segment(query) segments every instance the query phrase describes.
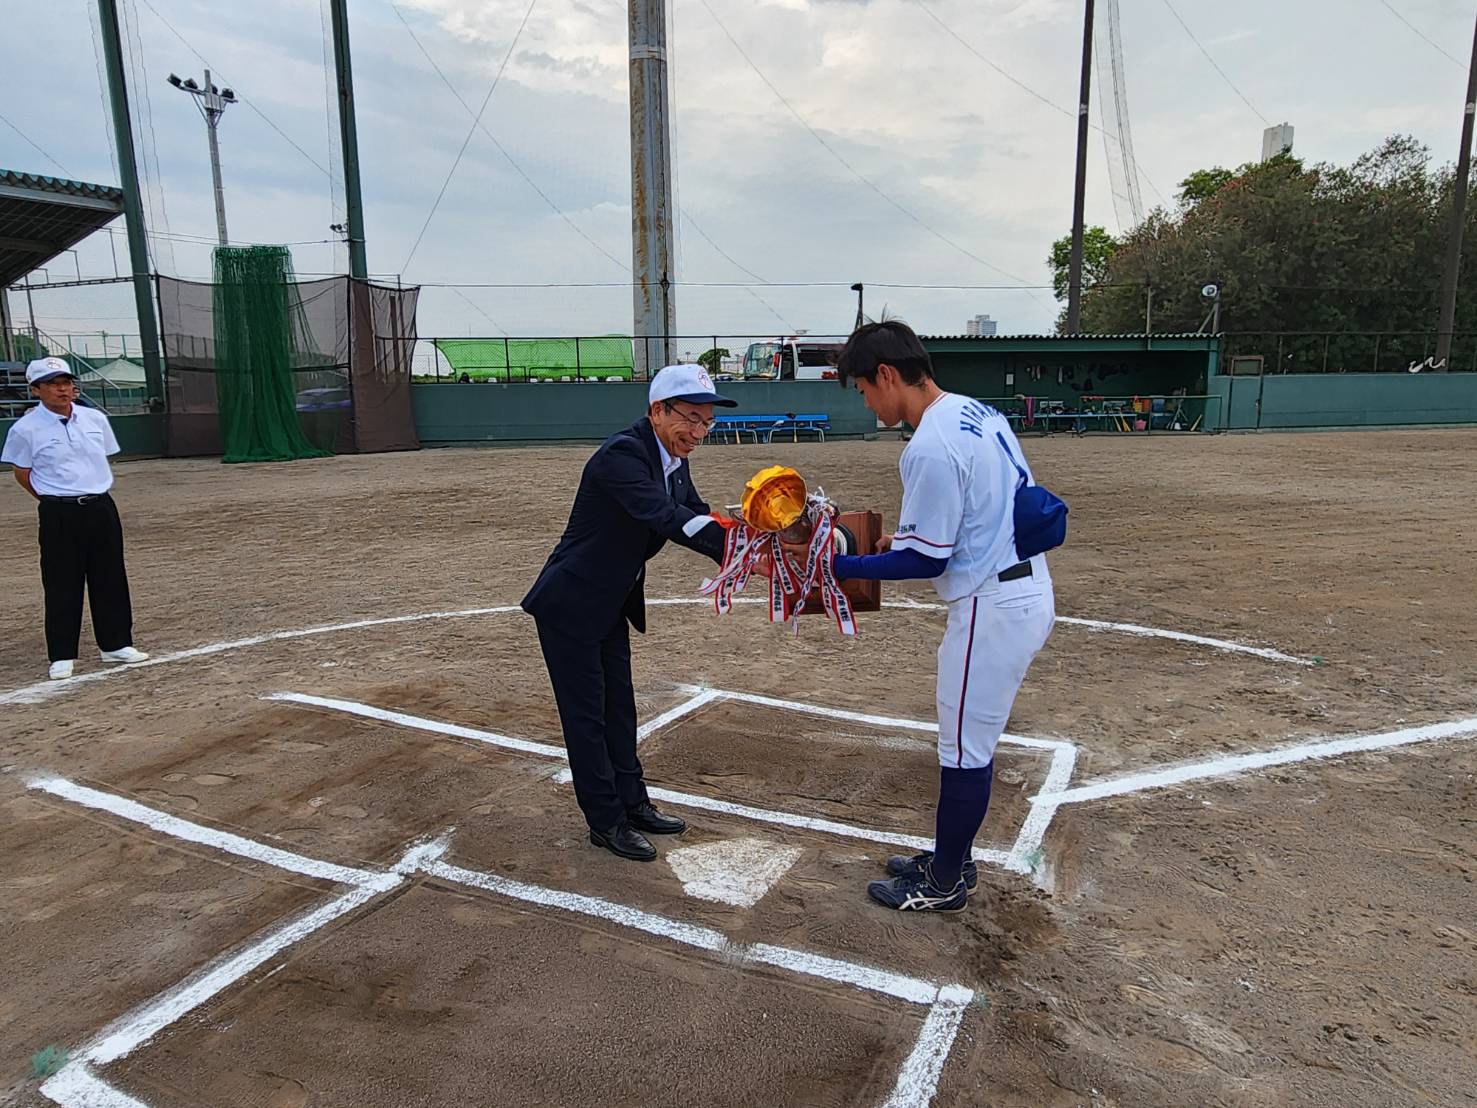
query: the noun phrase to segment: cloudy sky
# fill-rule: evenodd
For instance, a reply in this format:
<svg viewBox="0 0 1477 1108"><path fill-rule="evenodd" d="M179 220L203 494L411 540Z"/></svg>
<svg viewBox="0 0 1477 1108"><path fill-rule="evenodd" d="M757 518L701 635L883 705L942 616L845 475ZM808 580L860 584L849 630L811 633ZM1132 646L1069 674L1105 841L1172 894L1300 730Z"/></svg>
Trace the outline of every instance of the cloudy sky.
<svg viewBox="0 0 1477 1108"><path fill-rule="evenodd" d="M966 317L989 312L1011 333L1049 330L1056 315L1044 256L1070 223L1082 0L670 0L674 143L679 202L678 329L696 335L845 330L856 308L850 282L866 281L869 314L884 308L929 332L962 332ZM591 334L631 328L626 5L616 0L350 0L370 271L423 285L421 334ZM1126 91L1144 204L1171 203L1176 183L1195 168L1255 159L1267 123L1292 122L1300 155L1345 162L1395 131L1416 134L1442 162L1454 160L1473 21L1471 0L1120 0ZM229 109L220 129L230 232L238 242L290 242L299 272L331 272L347 264L327 227L341 217L336 121L328 109L326 7L322 0L124 0L159 270L205 278L215 229L204 126L187 97L164 82L169 71L197 77L206 60L248 103ZM116 183L90 0L2 0L8 55L31 59L9 70L0 116L0 167ZM134 331L124 288L37 294L38 322L52 332ZM1087 219L1118 231L1103 134L1092 133ZM109 235L100 235L47 267L53 279L113 273ZM1092 120L1112 86L1103 57ZM497 83L476 130L472 115Z"/></svg>

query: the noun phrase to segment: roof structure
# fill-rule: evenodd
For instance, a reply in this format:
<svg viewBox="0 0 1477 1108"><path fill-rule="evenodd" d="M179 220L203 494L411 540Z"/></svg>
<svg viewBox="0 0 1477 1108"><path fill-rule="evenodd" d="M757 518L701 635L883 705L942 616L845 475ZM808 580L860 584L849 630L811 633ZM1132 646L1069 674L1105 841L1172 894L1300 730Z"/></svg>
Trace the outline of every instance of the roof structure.
<svg viewBox="0 0 1477 1108"><path fill-rule="evenodd" d="M0 289L11 285L121 215L124 209L122 192L119 188L0 169Z"/></svg>

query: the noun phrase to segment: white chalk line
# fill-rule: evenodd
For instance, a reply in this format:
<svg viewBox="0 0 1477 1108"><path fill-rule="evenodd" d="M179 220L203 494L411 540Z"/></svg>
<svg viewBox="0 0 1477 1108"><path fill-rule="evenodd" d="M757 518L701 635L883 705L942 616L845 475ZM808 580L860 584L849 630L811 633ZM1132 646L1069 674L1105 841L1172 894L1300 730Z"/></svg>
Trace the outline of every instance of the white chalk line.
<svg viewBox="0 0 1477 1108"><path fill-rule="evenodd" d="M70 1061L40 1086L40 1093L52 1101L67 1108L150 1108L145 1103L126 1094L99 1078L82 1062Z"/></svg>
<svg viewBox="0 0 1477 1108"><path fill-rule="evenodd" d="M419 871L460 885L472 887L523 902L603 920L738 961L763 964L917 1004L931 1006L939 997L940 985L928 981L796 949L762 944L737 944L720 931L651 913L601 898L524 883L493 874L453 865L425 854L418 861Z"/></svg>
<svg viewBox="0 0 1477 1108"><path fill-rule="evenodd" d="M863 724L877 727L937 734L938 726L936 721L917 720L851 711L804 702L730 690L715 690L696 685L682 684L678 688L691 692L708 691L723 699L749 703L774 709ZM1072 744L1063 740L1030 738L1006 733L999 738L1002 743L1040 749L1074 748Z"/></svg>
<svg viewBox="0 0 1477 1108"><path fill-rule="evenodd" d="M944 1065L955 1041L965 1010L974 997L972 991L959 986L947 986L940 989L939 998L928 1013L914 1048L902 1066L892 1093L882 1108L927 1108L936 1093Z"/></svg>
<svg viewBox="0 0 1477 1108"><path fill-rule="evenodd" d="M424 718L393 710L381 708L355 701L285 691L262 695L263 700L294 703L316 707L418 730L428 731L517 751L567 761L567 753L563 748L508 736L476 728Z"/></svg>
<svg viewBox="0 0 1477 1108"><path fill-rule="evenodd" d="M111 679L134 671L290 639L429 620L464 618L521 612L519 605L497 606L364 619L337 624L265 633L260 635L202 645L155 656L143 662L80 674L61 681L42 681L0 693L0 705L38 703L84 684ZM1202 636L1132 624L1107 622L1058 615L1056 622L1101 631L1118 632L1141 637L1154 637L1208 647L1225 652L1237 652L1276 661L1308 666L1315 662L1278 651ZM946 605L907 600L883 601L885 609L945 611ZM655 606L712 604L704 598L677 597L649 599L645 603ZM738 598L737 603L762 603L755 598Z"/></svg>
<svg viewBox="0 0 1477 1108"><path fill-rule="evenodd" d="M758 822L923 851L933 849L933 839L857 826L821 818L739 804L677 790L649 787L650 797L676 806L710 811ZM431 733L452 736L511 750L567 761L565 749L440 721L382 709L357 702L288 692L268 694L263 699L304 704ZM976 860L1024 873L1030 870L1010 861L1017 851L1009 853L977 846L972 853ZM691 699L686 705L746 695L707 689L708 695ZM569 783L563 772L555 777L556 782Z"/></svg>
<svg viewBox="0 0 1477 1108"><path fill-rule="evenodd" d="M1477 736L1477 716L1376 734L1324 740L1266 751L1230 756L1169 767L1123 777L1088 783L1075 788L1051 792L1044 790L1031 800L1034 805L1055 807L1168 787L1196 780L1224 777L1271 767L1446 739Z"/></svg>
<svg viewBox="0 0 1477 1108"><path fill-rule="evenodd" d="M358 620L338 624L275 632L239 639L219 642L154 656L146 661L80 674L64 680L39 682L0 694L0 704L15 703L34 703L73 689L78 685L110 679L130 672L284 640L435 619L446 619L511 613L522 609L515 605L434 612Z"/></svg>
<svg viewBox="0 0 1477 1108"><path fill-rule="evenodd" d="M388 874L354 871L214 830L56 778L42 778L32 785L81 805L117 812L168 836L213 847L227 853L250 857L296 872L365 874L369 878L328 903L296 916L238 952L217 959L105 1028L76 1059L41 1087L49 1099L72 1108L142 1108L141 1103L94 1077L86 1066L102 1066L122 1058L283 951L337 919L400 885L406 877L417 872L528 903L592 917L724 956L885 995L931 1008L919 1041L900 1074L898 1087L912 1090L908 1104L927 1105L934 1093L917 1088L921 1075L925 1080L951 1006L973 993L959 985L948 986L818 954L770 944L736 945L720 932L595 897L538 886L442 862L449 835L409 847ZM926 1042L930 1057L918 1062L919 1051ZM933 1018L941 1003L946 1010L941 1018ZM939 1057L933 1088L944 1061Z"/></svg>
<svg viewBox="0 0 1477 1108"><path fill-rule="evenodd" d="M1303 658L1270 648L1259 647L1211 637L1142 625L1057 615L1055 623L1085 628L1089 630L1121 633L1137 637L1151 637L1211 648L1218 651L1240 653L1268 660L1303 666L1317 665L1316 660ZM883 601L883 607L928 611L947 611L947 605L913 600Z"/></svg>
<svg viewBox="0 0 1477 1108"><path fill-rule="evenodd" d="M90 1063L104 1065L131 1053L164 1029L286 949L337 919L400 884L402 879L389 874L390 882L377 887L366 885L351 889L328 903L299 915L275 929L264 938L238 952L217 960L106 1029L86 1051L84 1057Z"/></svg>
<svg viewBox="0 0 1477 1108"><path fill-rule="evenodd" d="M222 852L306 876L352 886L377 887L389 879L385 874L324 862L177 817L117 795L96 790L56 776L37 776L26 781L28 787L95 810L103 811L177 839L211 847Z"/></svg>
<svg viewBox="0 0 1477 1108"><path fill-rule="evenodd" d="M669 709L638 727L636 738L638 746L653 734L711 702L721 698L722 694L715 690L701 690L689 699ZM573 779L572 772L566 768L555 773L552 779L559 784L571 784Z"/></svg>

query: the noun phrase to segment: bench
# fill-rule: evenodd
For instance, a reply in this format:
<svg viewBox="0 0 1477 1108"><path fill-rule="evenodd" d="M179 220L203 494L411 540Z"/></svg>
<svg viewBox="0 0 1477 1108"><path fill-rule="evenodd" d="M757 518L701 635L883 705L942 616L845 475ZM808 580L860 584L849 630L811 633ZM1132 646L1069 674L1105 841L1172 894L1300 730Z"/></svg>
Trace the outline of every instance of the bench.
<svg viewBox="0 0 1477 1108"><path fill-rule="evenodd" d="M752 435L754 444L771 442L775 432L790 432L794 442L802 432L814 433L820 441L824 441L826 432L829 428L829 417L827 413L773 413L769 414L719 415L714 417L713 434L723 441L731 434L735 443L742 442L745 434Z"/></svg>

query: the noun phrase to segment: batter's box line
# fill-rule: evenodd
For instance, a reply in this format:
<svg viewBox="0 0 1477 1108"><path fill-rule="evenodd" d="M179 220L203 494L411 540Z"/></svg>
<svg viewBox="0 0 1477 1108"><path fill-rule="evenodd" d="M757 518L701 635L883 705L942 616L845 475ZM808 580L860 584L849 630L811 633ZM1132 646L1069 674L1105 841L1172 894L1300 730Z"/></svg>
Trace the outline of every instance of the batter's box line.
<svg viewBox="0 0 1477 1108"><path fill-rule="evenodd" d="M426 876L536 906L589 917L722 956L727 962L760 965L901 1000L928 1010L913 1049L905 1059L885 1108L925 1108L931 1102L973 991L962 985L935 982L789 947L766 944L737 945L722 933L609 900L522 882L444 862L451 829L433 841L420 840L407 847L389 873L343 867L173 816L125 798L50 775L28 779L28 787L154 830L165 836L256 861L297 875L334 875L351 885L349 891L269 929L265 935L217 958L108 1025L39 1089L48 1099L67 1108L148 1108L144 1103L105 1082L92 1070L123 1058L272 959L348 913L372 903L416 876Z"/></svg>
<svg viewBox="0 0 1477 1108"><path fill-rule="evenodd" d="M153 655L148 661L77 674L65 680L40 682L0 692L0 705L37 703L72 691L81 685L117 678L143 669L307 637L434 620L446 620L522 613L516 604L353 620L336 624L271 632ZM1266 648L1161 628L1057 615L1056 623L1099 631L1168 640L1302 666L1316 666L1317 661ZM947 606L906 599L883 601L885 609L944 611ZM647 605L711 605L711 600L694 597L648 598ZM737 598L736 603L746 604L764 603L756 598Z"/></svg>
<svg viewBox="0 0 1477 1108"><path fill-rule="evenodd" d="M848 824L826 818L747 805L677 790L649 787L652 798L675 806L714 812L748 820L920 851L933 849L931 838ZM567 752L560 747L339 698L291 692L265 694L264 700L301 704L412 729L464 739L514 751L567 762ZM717 701L733 701L870 726L937 734L936 723L859 712L747 693L682 684L679 688L692 696L644 724L638 731L638 742L706 705ZM1032 876L1042 884L1041 849L1056 807L1032 806L1009 851L978 847L973 850L975 861ZM1071 742L1005 734L1001 743L1051 752L1051 759L1041 793L1057 793L1069 785L1078 750ZM567 769L556 775L556 780L567 784L570 779Z"/></svg>

